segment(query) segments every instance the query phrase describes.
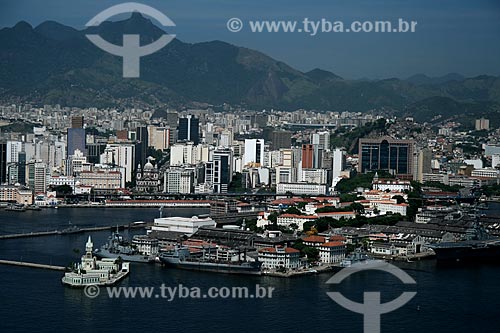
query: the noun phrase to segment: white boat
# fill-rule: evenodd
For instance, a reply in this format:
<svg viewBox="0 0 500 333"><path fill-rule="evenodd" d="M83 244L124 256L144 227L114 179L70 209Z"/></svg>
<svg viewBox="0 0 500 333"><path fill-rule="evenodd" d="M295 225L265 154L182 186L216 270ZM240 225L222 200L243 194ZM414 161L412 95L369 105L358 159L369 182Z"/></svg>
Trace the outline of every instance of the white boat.
<svg viewBox="0 0 500 333"><path fill-rule="evenodd" d="M86 253L82 257L80 263L73 267L71 271L65 273L65 274L61 281L65 285L73 287L83 287L91 285L113 285L128 275L130 271L130 267L128 262L124 262L119 258L106 258L99 260L93 255L93 244L90 235L86 244Z"/></svg>

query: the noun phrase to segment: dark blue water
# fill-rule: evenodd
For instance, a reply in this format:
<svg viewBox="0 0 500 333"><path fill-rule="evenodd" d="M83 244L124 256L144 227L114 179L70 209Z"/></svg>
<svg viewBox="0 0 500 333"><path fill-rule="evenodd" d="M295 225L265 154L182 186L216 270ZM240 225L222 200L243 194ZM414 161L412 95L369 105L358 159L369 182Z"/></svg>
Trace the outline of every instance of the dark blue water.
<svg viewBox="0 0 500 333"><path fill-rule="evenodd" d="M406 263L399 265L418 282L416 287L403 286L392 276L374 271L359 273L346 280L337 289L325 283L331 276L326 274L290 279L264 277L232 276L167 269L154 265L132 264L132 273L119 286L160 286L161 282L171 286L181 284L188 287L199 287L205 290L211 287L245 286L253 290L257 284L276 288L271 299L179 299L169 302L165 299L109 299L103 291L95 300L85 297L82 290L65 288L60 284L61 272L6 266L0 266L0 332L23 331L46 332L50 331L65 332L186 331L194 332L205 331L276 331L299 332L321 330L340 332L362 332L363 317L339 306L326 295L327 291L340 290L345 296L358 302L362 300L363 291L381 291L383 303L392 299L405 290L417 290L417 296L402 308L382 316L382 332L499 332L500 304L500 265L456 266L439 266L432 260L412 264ZM60 209L37 212L15 213L0 212L0 233L11 233L17 231L56 229L67 224L69 218L75 225L88 226L110 223L124 223L142 220L150 220L158 214L157 209ZM82 249L88 235L81 234L27 239L0 240L0 258L12 259L65 265L80 258L72 249ZM100 244L106 240L108 232L92 233L94 244ZM167 214L188 216L193 212L189 210L177 210Z"/></svg>

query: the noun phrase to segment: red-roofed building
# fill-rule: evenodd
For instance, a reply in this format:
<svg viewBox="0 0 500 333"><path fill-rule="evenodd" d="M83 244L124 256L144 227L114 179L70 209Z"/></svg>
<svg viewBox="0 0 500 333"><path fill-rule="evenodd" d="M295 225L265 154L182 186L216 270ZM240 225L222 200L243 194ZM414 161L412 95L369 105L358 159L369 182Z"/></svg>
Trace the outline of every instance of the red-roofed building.
<svg viewBox="0 0 500 333"><path fill-rule="evenodd" d="M344 242L338 241L330 241L320 245L319 250L319 258L322 263L327 264L332 264L341 262L345 258L346 246Z"/></svg>
<svg viewBox="0 0 500 333"><path fill-rule="evenodd" d="M300 251L294 248L277 246L278 247L270 247L259 250L258 258L262 263L262 269L273 270L280 268L291 269L295 269L299 268L301 264L300 257Z"/></svg>
<svg viewBox="0 0 500 333"><path fill-rule="evenodd" d="M303 238L303 244L307 246L318 247L322 244L326 242L326 240L324 236L321 236L313 235L311 236L310 236Z"/></svg>
<svg viewBox="0 0 500 333"><path fill-rule="evenodd" d="M344 242L345 244L346 240L346 237L345 237L341 235L333 235L329 237L329 241L337 241Z"/></svg>

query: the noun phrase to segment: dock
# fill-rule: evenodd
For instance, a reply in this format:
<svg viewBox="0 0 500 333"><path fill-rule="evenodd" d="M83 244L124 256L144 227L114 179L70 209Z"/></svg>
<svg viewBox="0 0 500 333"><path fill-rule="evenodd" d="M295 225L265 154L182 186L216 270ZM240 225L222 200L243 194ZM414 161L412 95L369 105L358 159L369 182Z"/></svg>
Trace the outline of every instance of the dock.
<svg viewBox="0 0 500 333"><path fill-rule="evenodd" d="M71 231L72 232L66 232L58 230L47 231L33 232L16 234L0 235L0 240L5 239L27 238L36 237L56 235L64 235L81 233L94 232L108 230L115 230L118 226L118 229L126 229L143 228L152 224L145 223L143 224L131 224L107 226L102 226L83 228Z"/></svg>
<svg viewBox="0 0 500 333"><path fill-rule="evenodd" d="M65 271L66 268L61 266L50 265L34 263L17 261L5 260L0 260L0 264L7 265L35 268L52 270L61 271Z"/></svg>

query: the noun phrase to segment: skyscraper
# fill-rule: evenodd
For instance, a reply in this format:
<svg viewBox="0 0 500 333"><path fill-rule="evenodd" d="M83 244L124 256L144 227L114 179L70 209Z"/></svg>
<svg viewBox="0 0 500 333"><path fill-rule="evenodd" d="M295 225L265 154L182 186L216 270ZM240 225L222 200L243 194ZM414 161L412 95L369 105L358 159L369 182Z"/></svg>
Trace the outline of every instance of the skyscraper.
<svg viewBox="0 0 500 333"><path fill-rule="evenodd" d="M188 115L185 117L179 119L178 141L192 142L196 145L198 145L200 141L199 128L199 119L192 115Z"/></svg>
<svg viewBox="0 0 500 333"><path fill-rule="evenodd" d="M311 136L311 143L314 145L319 145L317 146L321 149L327 150L325 149L330 149L330 132L326 131L321 131L323 132L313 133Z"/></svg>
<svg viewBox="0 0 500 333"><path fill-rule="evenodd" d="M233 138L234 136L232 130L223 130L219 135L219 146L226 147L231 147L233 144Z"/></svg>
<svg viewBox="0 0 500 333"><path fill-rule="evenodd" d="M136 168L139 163L142 167L143 166L147 163L147 150L149 146L149 141L148 143L149 136L147 127L137 127L136 130L137 135L136 138L135 162L135 166Z"/></svg>
<svg viewBox="0 0 500 333"><path fill-rule="evenodd" d="M168 110L167 113L166 119L167 123L170 128L177 128L178 126L179 119L178 114L176 111L172 111Z"/></svg>
<svg viewBox="0 0 500 333"><path fill-rule="evenodd" d="M481 118L475 120L475 127L476 131L485 130L489 130L489 119Z"/></svg>
<svg viewBox="0 0 500 333"><path fill-rule="evenodd" d="M261 166L264 162L264 139L245 139L245 147L243 164L246 165L250 164L254 164L257 166Z"/></svg>
<svg viewBox="0 0 500 333"><path fill-rule="evenodd" d="M28 184L31 190L35 193L43 193L46 191L47 183L46 181L47 177L47 165L39 161L35 161L33 160L29 162L28 168L29 172L28 179Z"/></svg>
<svg viewBox="0 0 500 333"><path fill-rule="evenodd" d="M84 117L82 116L73 116L71 119L71 128L83 128L84 122Z"/></svg>
<svg viewBox="0 0 500 333"><path fill-rule="evenodd" d="M7 182L7 143L1 143L0 141L0 184Z"/></svg>
<svg viewBox="0 0 500 333"><path fill-rule="evenodd" d="M359 155L358 172L365 173L369 171L386 170L401 177L408 178L413 177L413 154L415 142L412 140L400 140L387 137L372 139L359 139Z"/></svg>
<svg viewBox="0 0 500 333"><path fill-rule="evenodd" d="M416 153L416 164L414 172L415 173L414 178L414 180L416 180L420 182L423 182L423 174L426 173L431 173L432 169L431 167L432 159L432 151L428 148L423 148Z"/></svg>
<svg viewBox="0 0 500 333"><path fill-rule="evenodd" d="M26 156L26 152L22 151L18 153L18 183L25 185L26 183L26 160L27 162Z"/></svg>
<svg viewBox="0 0 500 333"><path fill-rule="evenodd" d="M340 177L341 173L345 168L345 151L342 150L338 148L337 148L333 151L332 176L334 179Z"/></svg>
<svg viewBox="0 0 500 333"><path fill-rule="evenodd" d="M18 182L18 171L20 167L25 167L18 164L19 162L18 158L19 154L22 150L22 142L18 141L7 141L7 154L6 158L7 162L7 179L9 184L14 184Z"/></svg>
<svg viewBox="0 0 500 333"><path fill-rule="evenodd" d="M79 150L85 154L86 154L86 138L85 129L81 128L69 128L67 131L67 156L73 155L76 150Z"/></svg>
<svg viewBox="0 0 500 333"><path fill-rule="evenodd" d="M232 151L229 149L219 149L213 152L213 183L214 193L227 193L229 185L232 180Z"/></svg>
<svg viewBox="0 0 500 333"><path fill-rule="evenodd" d="M273 131L271 140L272 142L272 146L273 150L277 150L283 148L290 148L291 146L291 142L292 132L288 131Z"/></svg>
<svg viewBox="0 0 500 333"><path fill-rule="evenodd" d="M314 168L314 146L311 144L303 144L302 147L302 169L307 169Z"/></svg>

